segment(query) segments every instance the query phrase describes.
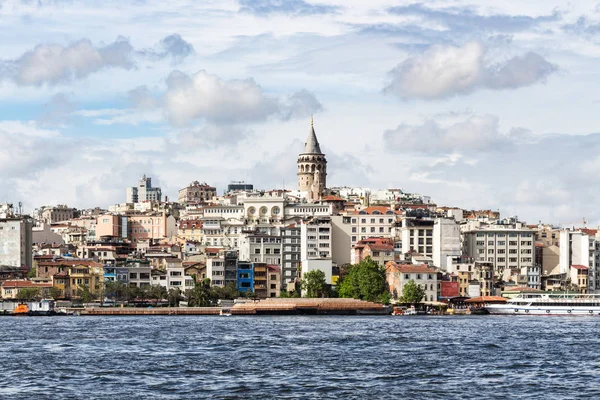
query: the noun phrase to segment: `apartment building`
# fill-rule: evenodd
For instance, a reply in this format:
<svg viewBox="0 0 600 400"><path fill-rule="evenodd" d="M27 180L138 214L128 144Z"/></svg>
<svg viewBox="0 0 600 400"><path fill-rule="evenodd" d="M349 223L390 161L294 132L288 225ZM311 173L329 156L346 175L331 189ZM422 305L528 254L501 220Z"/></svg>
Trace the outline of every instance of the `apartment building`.
<svg viewBox="0 0 600 400"><path fill-rule="evenodd" d="M12 213L12 205L10 205L10 212L2 213L0 215L0 265L19 267L31 268L33 264L32 247L33 246L32 237L33 222L31 218L27 216L16 215Z"/></svg>
<svg viewBox="0 0 600 400"><path fill-rule="evenodd" d="M486 261L493 264L495 275L501 277L506 281L510 280L512 276L516 276L517 283L526 283L528 287L538 289L541 285L541 265L534 265L535 245L535 230L528 228L518 222L502 223L488 225L480 224L467 226L463 234L463 238L466 255L473 258L477 261Z"/></svg>
<svg viewBox="0 0 600 400"><path fill-rule="evenodd" d="M395 211L388 207L382 206L371 206L358 211L351 211L341 214L350 218L351 232L351 245L355 245L358 241L372 237L390 237L393 225L397 220L399 212Z"/></svg>
<svg viewBox="0 0 600 400"><path fill-rule="evenodd" d="M402 297L404 285L412 280L418 285L422 287L425 291L425 297L422 301L437 301L438 295L438 288L437 271L433 268L424 265L398 264L393 261L386 263L386 279L390 291L393 297L398 299Z"/></svg>
<svg viewBox="0 0 600 400"><path fill-rule="evenodd" d="M201 183L197 181L194 181L188 186L178 191L178 203L184 205L192 204L196 204L206 202L210 200L217 195L216 188L209 185L205 183Z"/></svg>
<svg viewBox="0 0 600 400"><path fill-rule="evenodd" d="M301 229L299 225L293 224L281 229L282 247L282 259L280 275L282 281L282 285L295 279L299 276L301 257Z"/></svg>
<svg viewBox="0 0 600 400"><path fill-rule="evenodd" d="M600 290L600 236L597 230L583 228L576 230L561 230L559 234L559 265L561 274L567 274L571 279L571 283L577 283L573 280L577 278L575 272L586 275L585 278L587 285L587 292L594 293ZM582 267L574 272L572 270L572 266L581 266L586 268L585 273Z"/></svg>

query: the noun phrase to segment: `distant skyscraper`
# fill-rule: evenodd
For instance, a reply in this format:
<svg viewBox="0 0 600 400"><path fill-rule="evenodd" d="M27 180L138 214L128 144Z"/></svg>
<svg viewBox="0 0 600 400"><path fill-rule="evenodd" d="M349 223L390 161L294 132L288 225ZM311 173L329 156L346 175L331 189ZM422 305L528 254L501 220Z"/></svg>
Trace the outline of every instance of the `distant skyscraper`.
<svg viewBox="0 0 600 400"><path fill-rule="evenodd" d="M151 178L145 175L141 178L137 187L130 187L126 189L126 203L136 203L148 201L156 201L160 202L162 199L162 192L160 188L153 188L151 182Z"/></svg>
<svg viewBox="0 0 600 400"><path fill-rule="evenodd" d="M304 152L299 155L298 162L298 187L301 192L306 192L309 200L319 200L326 189L327 163L325 156L321 151L320 146L315 133L314 126L314 122L311 118L311 125L309 135L305 145Z"/></svg>

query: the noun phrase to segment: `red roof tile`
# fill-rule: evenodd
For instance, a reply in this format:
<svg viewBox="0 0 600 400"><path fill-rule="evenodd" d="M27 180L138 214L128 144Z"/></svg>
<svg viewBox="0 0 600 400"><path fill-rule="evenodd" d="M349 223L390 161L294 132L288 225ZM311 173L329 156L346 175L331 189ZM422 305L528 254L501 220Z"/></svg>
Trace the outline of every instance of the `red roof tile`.
<svg viewBox="0 0 600 400"><path fill-rule="evenodd" d="M8 281L6 281L2 283L2 287L9 288L18 288L39 287L52 287L52 284L36 283L35 282L22 280L14 281L6 280Z"/></svg>
<svg viewBox="0 0 600 400"><path fill-rule="evenodd" d="M434 274L432 273L437 273L435 269L431 268L424 264L420 265L406 264L398 264L393 261L389 261L391 262L386 263L386 271L391 269L401 273L428 273Z"/></svg>
<svg viewBox="0 0 600 400"><path fill-rule="evenodd" d="M581 265L571 265L572 268L580 270L585 270L589 269L588 267Z"/></svg>

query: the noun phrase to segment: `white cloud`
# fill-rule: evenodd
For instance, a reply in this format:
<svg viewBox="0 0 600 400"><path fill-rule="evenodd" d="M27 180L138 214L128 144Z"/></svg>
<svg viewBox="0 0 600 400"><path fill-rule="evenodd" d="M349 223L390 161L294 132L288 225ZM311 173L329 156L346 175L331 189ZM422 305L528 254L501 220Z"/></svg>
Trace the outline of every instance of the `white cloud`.
<svg viewBox="0 0 600 400"><path fill-rule="evenodd" d="M167 90L163 98L164 110L170 122L177 126L185 126L190 124L194 121L202 119L214 124L233 124L263 121L272 116L285 119L295 117L301 117L320 110L322 107L314 95L306 91L299 92L283 100L276 96L268 94L252 78L225 80L201 70L191 76L179 71L173 71L167 79Z"/></svg>
<svg viewBox="0 0 600 400"><path fill-rule="evenodd" d="M13 62L9 63L7 67L11 72L16 83L20 85L28 85L57 84L83 78L104 68L122 68L129 69L133 67L132 54L133 49L127 40L121 38L106 47L96 47L87 39L80 40L67 46L56 44L44 44L36 46L33 50L27 52Z"/></svg>
<svg viewBox="0 0 600 400"><path fill-rule="evenodd" d="M278 111L277 99L264 93L263 89L252 79L226 81L203 70L191 76L179 71L173 71L167 80L168 88L164 99L165 109L168 119L176 125L186 125L197 119L205 119L218 123L227 123L261 121Z"/></svg>
<svg viewBox="0 0 600 400"><path fill-rule="evenodd" d="M436 153L471 152L506 150L511 144L508 136L503 134L499 130L499 122L498 117L491 115L471 116L461 121L453 121L448 124L431 118L418 125L411 125L403 124L392 130L385 131L383 137L385 147L392 152Z"/></svg>
<svg viewBox="0 0 600 400"><path fill-rule="evenodd" d="M127 38L120 37L112 43L104 46L96 46L88 39L81 39L68 45L55 44L40 44L14 60L0 61L0 78L11 79L18 85L27 86L58 85L82 79L103 69L116 68L128 70L136 68L138 60L158 60L170 57L174 63L178 63L194 52L192 45L184 40L177 34L173 34L164 38L153 48L136 51Z"/></svg>
<svg viewBox="0 0 600 400"><path fill-rule="evenodd" d="M544 81L548 75L557 70L557 66L549 62L537 53L530 52L522 56L514 57L506 61L494 64L490 64L486 59L486 49L480 42L470 42L460 47L445 45L433 45L420 55L406 59L390 72L391 81L384 90L405 99L416 98L428 100L449 97L469 93L479 88L502 89L509 89L527 86Z"/></svg>

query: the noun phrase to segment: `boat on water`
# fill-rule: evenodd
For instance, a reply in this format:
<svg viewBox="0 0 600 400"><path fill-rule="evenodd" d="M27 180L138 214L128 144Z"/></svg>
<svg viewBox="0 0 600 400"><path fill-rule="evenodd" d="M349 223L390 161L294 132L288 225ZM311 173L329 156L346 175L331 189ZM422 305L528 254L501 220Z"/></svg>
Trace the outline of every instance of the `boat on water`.
<svg viewBox="0 0 600 400"><path fill-rule="evenodd" d="M543 294L532 294L520 295L510 299L505 304L486 304L484 308L491 314L512 315L548 315L583 316L600 315L600 295L594 294L557 294L545 293Z"/></svg>
<svg viewBox="0 0 600 400"><path fill-rule="evenodd" d="M394 309L392 313L392 315L397 316L407 316L418 315L418 313L415 308L414 305L408 308L394 307Z"/></svg>

